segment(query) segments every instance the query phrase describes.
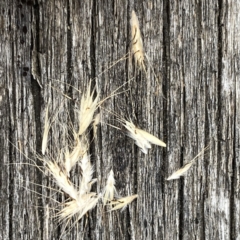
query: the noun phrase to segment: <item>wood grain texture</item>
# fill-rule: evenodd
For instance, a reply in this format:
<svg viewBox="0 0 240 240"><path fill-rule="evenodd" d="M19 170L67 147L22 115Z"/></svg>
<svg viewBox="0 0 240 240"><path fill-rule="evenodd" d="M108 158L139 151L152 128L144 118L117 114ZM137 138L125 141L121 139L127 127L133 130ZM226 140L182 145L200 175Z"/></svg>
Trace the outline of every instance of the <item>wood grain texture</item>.
<svg viewBox="0 0 240 240"><path fill-rule="evenodd" d="M35 0L7 1L1 0L0 11L0 125L1 129L0 146L1 157L0 186L1 213L0 224L0 239L45 239L162 239L166 240L219 239L240 239L240 153L240 116L240 81L239 77L240 61L240 4L233 0L205 1L139 1L118 0L94 1L61 0L57 1ZM113 169L119 194L123 196L138 194L138 198L122 212L118 211L109 213L99 205L80 220L77 226L61 237L64 226L56 223L52 208L56 208L56 201L62 202L67 197L53 190L56 186L46 171L42 172L34 166L34 162L42 168L42 164L36 157L36 153L40 155L45 112L48 103L51 118L57 113L58 122L54 122L50 131L49 144L52 154L69 143L62 125L72 124L77 128L79 104L82 94L90 80L100 94L100 99L104 99L121 86L118 92L123 92L106 100L99 110L102 122L95 140L91 142L90 149L91 159L98 183L92 187L99 194L105 186L109 172ZM153 146L147 155L143 154L125 132L117 120L118 116L132 120L136 125L158 137L168 144L166 148ZM130 50L131 42L130 19L133 8L138 16L146 58L146 72L140 71L131 58L122 59ZM210 142L210 150L195 162L184 178L172 181L166 181L167 177L189 161ZM79 170L76 166L70 177L77 184L79 180ZM117 125L122 130L117 130L107 124ZM90 141L94 133L90 130L88 136Z"/></svg>

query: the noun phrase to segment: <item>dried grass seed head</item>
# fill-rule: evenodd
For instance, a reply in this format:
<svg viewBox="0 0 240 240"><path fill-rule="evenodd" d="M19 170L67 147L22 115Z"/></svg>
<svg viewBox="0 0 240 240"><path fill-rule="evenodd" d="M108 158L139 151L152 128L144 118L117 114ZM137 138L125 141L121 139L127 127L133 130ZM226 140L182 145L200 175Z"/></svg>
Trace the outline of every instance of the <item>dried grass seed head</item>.
<svg viewBox="0 0 240 240"><path fill-rule="evenodd" d="M115 182L113 170L111 170L108 177L106 186L105 187L103 195L103 202L104 206L106 205L107 201L112 201L114 198L114 193L116 193Z"/></svg>
<svg viewBox="0 0 240 240"><path fill-rule="evenodd" d="M75 142L75 146L73 148L71 152L70 152L68 147L66 148L65 153L65 160L64 164L67 174L69 175L70 170L74 167L79 160L81 160L81 159L86 153L88 149L88 144L84 138L82 136L81 140L80 138L76 138Z"/></svg>
<svg viewBox="0 0 240 240"><path fill-rule="evenodd" d="M78 216L78 220L80 220L88 211L92 209L97 205L99 198L99 196L96 196L96 193L90 193L83 196L83 198L85 203L86 203L83 209L82 208L82 212L81 215Z"/></svg>
<svg viewBox="0 0 240 240"><path fill-rule="evenodd" d="M114 205L116 206L112 208L111 211L117 210L118 209L122 209L122 212L126 207L126 206L132 202L132 201L138 197L137 193L136 195L135 195L124 197L110 202L112 203L109 204Z"/></svg>
<svg viewBox="0 0 240 240"><path fill-rule="evenodd" d="M46 108L45 118L44 125L44 129L42 141L42 153L44 156L47 148L48 140L49 129L50 130L52 124L56 119L58 114L62 107L62 104L60 107L57 111L56 110L54 114L50 119L49 116L49 102Z"/></svg>
<svg viewBox="0 0 240 240"><path fill-rule="evenodd" d="M193 161L190 162L186 164L182 167L176 171L170 176L166 179L169 181L170 180L179 179L180 177L185 175L192 165L193 163Z"/></svg>
<svg viewBox="0 0 240 240"><path fill-rule="evenodd" d="M81 101L80 111L79 116L79 130L78 134L81 135L83 134L91 123L92 122L94 113L97 108L98 104L98 101L99 95L98 93L94 100L93 97L94 93L94 89L91 94L91 84L89 84L86 94L83 94Z"/></svg>
<svg viewBox="0 0 240 240"><path fill-rule="evenodd" d="M164 147L166 147L166 144L156 137L149 133L143 130L136 127L131 121L129 122L125 120L125 124L124 125L128 132L129 137L131 137L134 141L135 139L135 144L140 147L141 151L147 155L148 149L152 148L150 143Z"/></svg>
<svg viewBox="0 0 240 240"><path fill-rule="evenodd" d="M93 168L90 161L90 157L86 154L85 153L82 159L80 164L81 164L82 175L81 180L80 187L79 191L80 195L87 193L89 193L91 189L90 190L89 187L91 188L91 185L93 184L88 184L92 182Z"/></svg>
<svg viewBox="0 0 240 240"><path fill-rule="evenodd" d="M131 44L131 51L136 63L138 63L138 64L140 68L144 67L144 53L143 44L141 36L140 28L139 27L139 23L138 19L134 10L133 9L130 22L131 28L131 37L132 35Z"/></svg>
<svg viewBox="0 0 240 240"><path fill-rule="evenodd" d="M166 179L169 180L178 179L182 176L184 176L191 167L194 162L195 162L197 158L204 154L204 152L210 148L210 145L208 145L200 151L192 160L176 171L170 176Z"/></svg>
<svg viewBox="0 0 240 240"><path fill-rule="evenodd" d="M75 200L70 201L65 203L65 207L56 215L58 216L60 221L68 220L74 217L76 218L76 222L82 218L87 212L88 211L95 207L100 197L96 196L96 193L88 193L90 194L85 194L80 196Z"/></svg>
<svg viewBox="0 0 240 240"><path fill-rule="evenodd" d="M153 135L141 129L138 129L137 127L137 132L143 136L146 140L155 145L157 145L162 147L166 147L166 144L162 141Z"/></svg>
<svg viewBox="0 0 240 240"><path fill-rule="evenodd" d="M55 162L50 161L46 161L48 168L49 172L51 173L55 180L58 186L73 199L77 199L78 193L76 189L75 189L73 185L64 172L60 169L59 165Z"/></svg>
<svg viewBox="0 0 240 240"><path fill-rule="evenodd" d="M134 140L136 145L140 148L143 153L147 154L149 148L151 148L151 145L149 143L142 135L138 134L138 132L136 126L131 122L125 121L125 125L124 125L125 127L128 131L128 136Z"/></svg>

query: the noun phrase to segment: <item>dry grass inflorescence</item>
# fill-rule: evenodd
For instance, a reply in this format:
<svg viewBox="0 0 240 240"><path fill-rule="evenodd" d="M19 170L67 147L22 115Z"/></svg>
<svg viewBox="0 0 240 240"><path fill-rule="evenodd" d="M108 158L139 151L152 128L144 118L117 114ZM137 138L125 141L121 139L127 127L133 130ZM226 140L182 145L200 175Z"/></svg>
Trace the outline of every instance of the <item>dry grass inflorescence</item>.
<svg viewBox="0 0 240 240"><path fill-rule="evenodd" d="M49 103L46 107L44 129L42 139L42 156L36 155L44 164L43 165L47 171L52 177L58 187L57 190L63 193L67 196L67 200L59 204L56 216L59 222L66 222L66 226L72 222L72 226L76 223L89 211L99 204L106 208L108 212L120 209L124 210L129 204L139 196L135 194L123 197L119 195L115 185L114 170L110 171L106 180L106 184L100 192L93 191L91 186L95 183L98 184L98 180L93 178L94 168L91 162L91 157L89 148L90 144L88 134L88 130L91 126L93 130L93 138L96 138L99 124L101 124L101 114L96 111L101 109L101 105L106 99L111 98L117 95L116 90L108 97L102 100L99 99L99 94L90 81L85 91L81 95L81 100L79 106L77 128L66 122L66 126L62 126L65 139L68 139L67 145L55 151L52 149L49 133L53 122L57 120L58 111L51 119L49 116ZM148 150L151 148L151 144L157 145L161 147L166 147L166 144L155 136L136 126L131 119L127 120L121 116L117 116L117 120L125 129L126 133L140 149L144 154L148 154ZM143 43L140 30L139 23L136 13L133 10L130 22L131 28L131 54L126 55L133 55L136 65L145 72ZM190 169L197 157L201 155L207 149L205 148L191 161L168 177L167 180L177 179L184 175ZM71 172L76 166L79 170L79 181L78 185L72 182L71 176ZM121 59L125 60L126 56ZM117 127L115 129L122 129Z"/></svg>
<svg viewBox="0 0 240 240"><path fill-rule="evenodd" d="M47 105L45 113L44 129L42 139L42 155L36 154L37 158L42 161L45 168L51 176L58 187L56 190L60 191L67 196L67 200L55 208L58 210L56 217L60 223L65 222L65 230L70 223L72 227L89 211L99 204L101 204L106 207L107 211L112 211L120 209L125 209L127 205L137 198L137 194L124 197L118 195L115 185L114 173L112 169L110 172L105 187L99 192L92 191L92 184L97 183L97 179L93 179L94 168L91 163L90 157L88 129L91 127L93 128L93 138L96 138L98 126L101 122L101 118L100 113L96 113L98 108L100 108L104 100L100 101L95 89L91 90L91 81L87 87L86 91L82 95L79 108L79 114L77 127L76 130L72 124L66 123L67 126L59 125L62 126L64 135L63 138L67 139L68 144L60 149L56 146L53 147L49 144L53 141L49 141L49 132L54 121L58 122L56 113L53 118L49 118L49 104ZM132 129L128 129L130 137L134 139L140 147L147 142L160 145L163 142L157 142L157 138L146 132L136 128L131 122ZM80 180L78 185L74 184L71 179L71 172L75 167L80 168L79 175ZM136 131L138 139L134 138L135 134L132 131ZM130 123L121 118L121 122ZM57 147L57 152L53 149ZM66 130L70 128L70 131Z"/></svg>
<svg viewBox="0 0 240 240"><path fill-rule="evenodd" d="M131 43L131 52L134 57L135 63L137 65L141 68L145 69L144 60L144 52L143 43L140 30L139 23L137 16L134 10L133 9L130 22L131 28L131 38L132 36Z"/></svg>

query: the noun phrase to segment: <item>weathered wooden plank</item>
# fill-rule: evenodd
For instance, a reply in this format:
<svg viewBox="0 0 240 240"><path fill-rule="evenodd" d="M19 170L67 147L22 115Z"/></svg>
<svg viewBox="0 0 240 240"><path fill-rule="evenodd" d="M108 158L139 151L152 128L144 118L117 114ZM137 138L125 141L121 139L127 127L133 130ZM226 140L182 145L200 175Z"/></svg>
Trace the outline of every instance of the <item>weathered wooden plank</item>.
<svg viewBox="0 0 240 240"><path fill-rule="evenodd" d="M59 120L62 124L67 122L68 116L68 111L63 114L64 109L67 108L66 98L62 94L67 94L68 86L66 85L71 79L68 80L69 74L69 65L70 61L68 53L69 42L68 39L69 29L68 17L69 13L67 1L45 1L41 2L37 2L32 10L33 20L33 35L32 39L33 43L32 60L36 59L36 63L32 61L32 66L38 70L39 78L39 83L33 74L32 87L35 94L34 99L35 109L38 108L35 112L36 132L43 133L44 125L45 110L48 104L50 117L53 117L59 110ZM53 187L53 181L49 181L50 177L41 172L37 172L37 183L43 186L43 188L39 187L35 189L43 195L36 205L42 205L42 209L36 219L40 229L38 236L39 239L59 239L61 232L56 226L56 222L54 219L54 212L51 208L56 208L56 200L64 199L61 195L57 195L55 191L51 191L47 187ZM66 139L64 139L64 133L59 124L53 123L52 128L51 135L49 140L50 148L54 157L63 145L66 144ZM36 138L36 150L39 154L41 150L42 133ZM40 161L36 160L38 165L43 165ZM39 87L37 83L41 85ZM56 199L54 202L52 199Z"/></svg>
<svg viewBox="0 0 240 240"><path fill-rule="evenodd" d="M184 158L188 161L196 155L210 140L208 127L206 103L208 102L207 83L209 78L212 78L212 73L209 68L207 59L211 58L213 63L217 65L217 52L208 56L208 48L212 49L212 45L208 46L209 42L205 42L205 35L206 31L202 30L206 24L208 27L207 34L217 41L216 34L218 33L213 29L209 30L208 26L213 26L208 22L217 20L214 14L210 20L205 18L206 13L204 12L211 10L211 6L207 7L199 2L196 4L189 3L184 6L185 11L184 12L186 17L184 21L186 25L183 36L189 35L185 44L184 59L185 85L185 125L186 137ZM201 239L205 239L204 224L204 207L206 182L208 182L206 174L204 158L200 157L193 166L188 176L185 180L183 198L183 234L182 232L183 239L190 239L194 238ZM209 58L204 58L206 54ZM213 25L214 28L218 26ZM216 44L213 45L217 48Z"/></svg>
<svg viewBox="0 0 240 240"><path fill-rule="evenodd" d="M222 110L222 124L221 129L223 142L221 146L221 155L225 160L226 172L223 174L227 177L224 183L224 193L223 199L229 198L229 204L228 208L229 216L229 235L225 238L234 239L240 239L239 216L239 207L240 203L239 194L239 150L238 146L239 138L239 122L238 117L240 100L238 100L239 90L239 52L240 54L239 45L239 12L235 9L239 9L239 3L236 4L231 1L227 2L223 1L222 6L222 14L220 23L222 27L222 51L221 68L222 72L221 79L221 98L220 98ZM221 210L222 200L219 200L220 211Z"/></svg>
<svg viewBox="0 0 240 240"><path fill-rule="evenodd" d="M182 156L182 146L183 148L182 140L184 128L184 96L184 71L183 67L184 58L183 60L184 42L183 30L184 24L181 20L183 13L182 7L180 3L171 1L173 2L166 3L165 12L164 32L165 58L166 77L165 81L167 101L167 111L169 114L167 118L167 123L165 123L167 128L168 146L167 156L164 160L165 164L165 171L169 176L181 166L183 161ZM181 214L182 202L182 180L176 181L165 182L165 210L166 214L165 216L166 222L165 227L166 229L164 238L169 239L179 239L182 232L182 218Z"/></svg>
<svg viewBox="0 0 240 240"><path fill-rule="evenodd" d="M29 168L21 164L26 160L20 153L19 150L26 152L27 157L29 154L29 148L28 143L35 134L32 122L32 108L30 64L31 26L31 7L27 5L23 5L14 1L9 2L4 2L1 6L1 13L3 18L1 42L1 63L3 64L4 74L1 78L1 85L5 88L4 101L4 112L2 129L4 129L3 140L5 145L2 150L4 162L0 163L4 165L1 167L3 176L1 189L6 193L3 196L5 204L1 205L1 210L4 223L2 229L2 239L17 239L26 238L32 235L34 227L28 220L28 215L33 216L30 202L31 202L29 195L22 188L27 184L21 180L26 180L30 175Z"/></svg>
<svg viewBox="0 0 240 240"><path fill-rule="evenodd" d="M123 212L118 211L110 213L100 205L83 218L76 227L69 231L62 239L240 239L239 162L239 53L239 5L229 1L219 1L215 3L197 1L135 1L70 1L4 1L1 6L0 79L0 124L1 128L0 149L2 153L1 170L1 212L0 225L2 239L59 239L65 225L58 226L53 217L54 212L51 208L56 206L55 199L61 202L67 197L46 187L56 187L50 177L33 167L22 163L32 164L31 157L38 165L42 163L33 156L35 152L40 153L45 111L48 102L50 117L59 111L57 121L53 123L49 138L50 151L56 154L58 150L69 143L65 134L68 130L61 128L65 124L77 126L79 102L82 94L91 79L102 99L109 95L120 86L125 84L119 91L127 91L105 101L99 110L102 116L102 124L98 131L97 139L91 142L90 151L98 183L92 188L100 193L105 185L110 169L114 170L118 190L121 195L138 194L138 199ZM144 155L131 139L126 136L123 128L116 120L118 116L131 119L142 128L147 130L167 142L167 149L153 146L148 155ZM128 53L131 40L129 19L133 8L138 16L146 54L146 72L138 70L129 57L112 66L114 62ZM211 149L194 164L184 179L168 182L164 179L193 157L210 141ZM70 175L77 185L79 179L79 172L77 167ZM113 129L108 123L119 126L121 130ZM93 134L90 130L88 136L90 142ZM43 187L35 186L31 182L43 185ZM27 156L20 155L19 150L23 151Z"/></svg>
<svg viewBox="0 0 240 240"><path fill-rule="evenodd" d="M120 61L115 67L111 68L102 74L101 73L111 66L115 62L125 55L127 50L129 25L127 21L129 14L126 1L119 2L105 1L105 3L99 2L95 7L94 16L95 23L93 33L95 37L94 48L95 74L97 87L101 93L101 98L107 97L115 90L127 81L127 76L126 67L127 61ZM103 103L101 111L102 121L101 128L101 132L98 137L96 148L96 173L101 184L102 189L106 183L107 177L111 169L115 172L116 186L120 194L124 196L130 194L135 194L134 187L130 187L129 178L131 174L130 169L131 163L129 159L131 155L130 153L131 149L126 149L125 136L115 129L107 125L108 122L116 126L116 121L110 120L117 118L112 114L125 114L127 108L126 103L126 94L121 94L114 100L110 99ZM96 226L96 233L98 233L100 239L114 239L119 237L125 239L129 239L131 226L129 217L130 213L125 211L122 215L114 212L110 214L104 210L99 209L97 213L99 216ZM126 87L119 90L123 91ZM112 113L107 112L109 109ZM118 134L118 138L114 137Z"/></svg>

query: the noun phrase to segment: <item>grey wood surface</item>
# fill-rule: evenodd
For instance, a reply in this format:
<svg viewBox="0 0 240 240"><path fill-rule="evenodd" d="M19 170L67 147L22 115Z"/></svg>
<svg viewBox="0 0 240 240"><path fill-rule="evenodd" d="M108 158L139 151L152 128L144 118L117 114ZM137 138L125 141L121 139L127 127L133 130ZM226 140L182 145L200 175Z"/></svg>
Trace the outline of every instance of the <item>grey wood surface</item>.
<svg viewBox="0 0 240 240"><path fill-rule="evenodd" d="M0 169L0 239L75 239L162 239L166 240L219 239L240 239L240 162L239 158L240 138L240 92L240 2L228 0L208 1L171 1L165 0L141 1L43 0L0 0L0 150L1 156ZM100 204L81 219L77 225L61 237L64 226L54 220L56 200L61 202L67 197L63 194L57 193L52 188L58 189L49 175L41 172L34 164L42 166L42 162L37 159L36 154L40 153L46 106L49 104L50 116L57 114L59 124L53 123L49 139L50 150L53 152L66 144L67 139L63 138L64 132L60 126L72 122L76 127L80 98L91 78L102 100L123 84L119 91L126 91L105 101L101 107L102 122L95 140L91 142L90 152L95 171L94 176L99 180L93 187L99 194L105 185L109 170L114 169L117 189L121 195L138 194L138 199L133 202L123 211L107 212ZM166 148L155 146L145 156L123 130L117 130L107 124L120 126L113 114L109 111L126 118L130 117L137 125L158 137L168 144ZM129 23L132 10L136 12L139 19L146 56L146 73L137 69L129 58L112 65L129 52L131 40L130 27ZM166 178L201 151L210 142L210 150L203 156L199 158L184 178L166 182ZM71 175L77 185L79 172L76 168ZM89 131L89 141L93 133ZM67 99L65 95L69 96L72 100Z"/></svg>

